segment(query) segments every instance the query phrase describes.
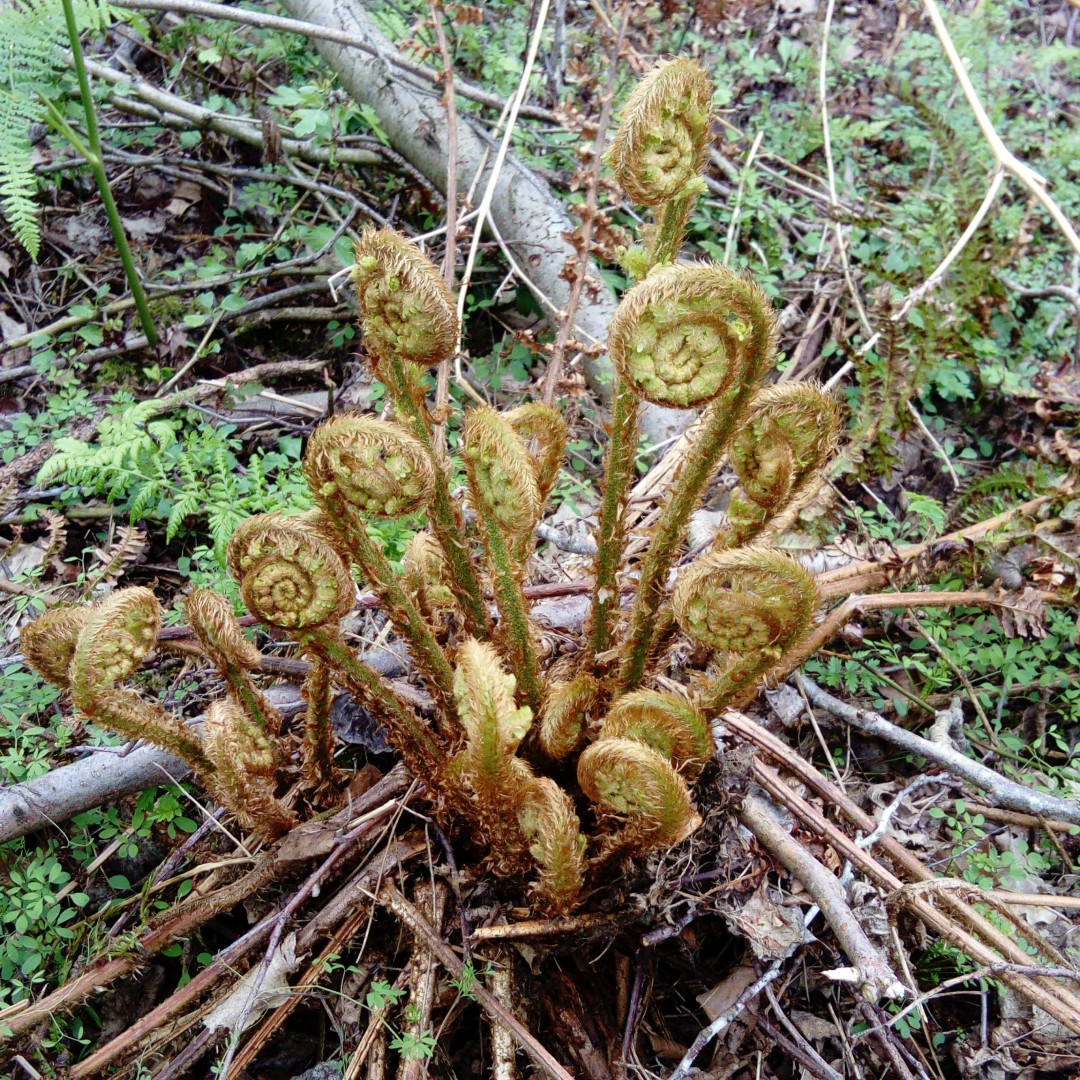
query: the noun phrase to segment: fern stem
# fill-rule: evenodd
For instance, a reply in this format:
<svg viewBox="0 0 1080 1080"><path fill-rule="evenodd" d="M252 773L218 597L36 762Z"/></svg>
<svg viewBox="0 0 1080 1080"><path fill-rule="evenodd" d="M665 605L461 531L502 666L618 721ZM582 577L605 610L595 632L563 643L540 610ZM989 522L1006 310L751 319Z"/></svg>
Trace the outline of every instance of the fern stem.
<svg viewBox="0 0 1080 1080"><path fill-rule="evenodd" d="M131 289L143 331L151 348L157 344L158 338L149 310L147 299L136 269L104 166L99 130L72 0L62 0L65 18L83 105L89 143L89 153L74 143L77 150L85 156L97 183L127 280ZM58 130L70 141L70 128L64 123ZM58 113L49 101L50 113Z"/></svg>
<svg viewBox="0 0 1080 1080"><path fill-rule="evenodd" d="M449 477L443 460L436 451L431 431L425 419L421 405L410 394L402 360L392 357L386 361L394 385L390 386L396 408L407 418L413 432L429 453L435 473L435 494L428 511L431 528L443 549L451 569L450 585L465 615L467 632L481 640L490 638L491 623L476 570L470 555L461 521L449 497Z"/></svg>
<svg viewBox="0 0 1080 1080"><path fill-rule="evenodd" d="M620 602L617 575L621 565L625 540L625 516L627 492L634 472L638 425L638 398L625 379L616 376L613 396L611 429L607 452L607 465L597 538L597 549L589 635L579 670L586 671L595 663L597 656L610 648L614 621Z"/></svg>
<svg viewBox="0 0 1080 1080"><path fill-rule="evenodd" d="M672 486L669 497L652 537L647 555L643 562L628 634L623 646L618 692L625 693L637 688L643 679L657 626L656 613L665 595L667 576L677 550L684 537L690 516L705 485L714 473L716 466L744 413L746 404L755 387L751 384L739 387L734 394L726 394L709 406L703 418L700 433L687 449L682 470Z"/></svg>

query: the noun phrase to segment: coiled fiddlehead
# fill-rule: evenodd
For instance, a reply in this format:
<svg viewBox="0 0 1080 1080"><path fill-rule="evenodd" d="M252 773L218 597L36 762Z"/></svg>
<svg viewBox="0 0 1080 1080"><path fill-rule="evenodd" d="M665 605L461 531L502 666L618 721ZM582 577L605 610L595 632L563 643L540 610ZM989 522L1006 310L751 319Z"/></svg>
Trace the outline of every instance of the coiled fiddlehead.
<svg viewBox="0 0 1080 1080"><path fill-rule="evenodd" d="M708 723L700 711L684 699L672 694L651 690L640 690L619 698L604 717L600 739L617 738L633 739L655 749L684 775L692 780L711 757L715 747Z"/></svg>
<svg viewBox="0 0 1080 1080"><path fill-rule="evenodd" d="M206 755L214 765L214 771L208 779L208 786L244 828L255 832L265 840L273 841L298 824L296 815L275 796L278 756L277 747L261 728L254 724L239 703L233 697L212 703L204 715L203 740Z"/></svg>
<svg viewBox="0 0 1080 1080"><path fill-rule="evenodd" d="M431 526L453 568L453 586L466 617L469 632L486 637L490 625L480 583L471 560L460 517L449 497L449 479L445 465L435 448L416 365L428 367L449 359L456 351L460 328L453 300L438 269L418 249L392 230L366 230L357 245L355 279L365 341L378 377L386 383L398 413L427 453L434 476L433 501L429 509Z"/></svg>
<svg viewBox="0 0 1080 1080"><path fill-rule="evenodd" d="M529 402L503 414L503 419L515 434L532 462L541 508L547 503L561 467L565 450L567 435L565 421L554 408L540 402Z"/></svg>
<svg viewBox="0 0 1080 1080"><path fill-rule="evenodd" d="M580 757L577 770L578 782L586 796L605 812L628 820L622 831L610 840L607 854L623 850L644 851L654 847L671 847L686 839L702 822L694 808L686 782L659 751L634 739L613 737L600 739L589 746Z"/></svg>
<svg viewBox="0 0 1080 1080"><path fill-rule="evenodd" d="M355 585L335 550L308 520L269 514L248 518L235 532L226 551L229 569L240 583L242 597L253 614L268 625L292 631L306 651L326 663L359 703L377 714L386 725L393 745L400 750L410 768L422 775L436 775L443 755L430 730L410 707L397 696L370 667L359 660L341 640L337 623L354 608Z"/></svg>
<svg viewBox="0 0 1080 1080"><path fill-rule="evenodd" d="M362 416L345 416L329 420L311 436L303 461L309 486L327 524L339 537L339 549L346 551L378 596L391 623L412 649L418 665L428 679L443 706L453 711L453 673L445 654L380 547L368 536L366 517L389 518L416 512L428 505L434 493L435 477L431 461L422 444L397 424Z"/></svg>
<svg viewBox="0 0 1080 1080"><path fill-rule="evenodd" d="M179 717L164 710L160 705L146 702L132 692L120 688L116 685L134 673L155 644L161 623L161 607L151 591L144 588L134 587L117 591L94 610L79 634L68 670L69 685L75 707L91 721L131 739L144 739L181 757L204 777L213 771L198 739Z"/></svg>
<svg viewBox="0 0 1080 1080"><path fill-rule="evenodd" d="M632 200L652 208L658 223L650 250L650 261L655 264L675 258L693 201L705 189L701 176L711 139L712 89L708 75L695 61L683 58L660 63L639 82L623 109L621 122L606 157L620 185Z"/></svg>
<svg viewBox="0 0 1080 1080"><path fill-rule="evenodd" d="M513 560L512 549L515 541L533 533L542 509L535 469L517 434L500 415L488 407L477 407L466 414L463 431L464 457L472 499L478 515L501 620L500 635L508 651L508 657L519 677L520 690L534 711L538 711L541 698L539 672L527 608L520 581L521 567Z"/></svg>
<svg viewBox="0 0 1080 1080"><path fill-rule="evenodd" d="M697 560L678 580L673 599L673 611L680 626L689 636L723 654L721 673L700 699L698 705L708 717L738 700L740 695L752 690L785 653L794 648L811 625L819 597L812 577L791 558L777 551L752 548L729 552L711 553Z"/></svg>
<svg viewBox="0 0 1080 1080"><path fill-rule="evenodd" d="M751 405L746 423L731 441L728 457L742 486L732 493L728 511L730 526L715 538L713 550L744 544L768 531L775 532L810 493L837 444L840 425L839 411L834 398L813 384L787 383L760 390Z"/></svg>
<svg viewBox="0 0 1080 1080"><path fill-rule="evenodd" d="M217 593L201 588L192 591L183 603L188 622L203 650L228 683L230 695L260 729L272 737L280 733L281 717L259 691L248 673L258 667L261 657L258 649L245 637L228 601Z"/></svg>
<svg viewBox="0 0 1080 1080"><path fill-rule="evenodd" d="M733 388L755 384L772 352L774 325L767 300L750 281L717 264L677 264L659 267L625 294L611 321L608 350L618 373L646 400L662 406L687 409L714 402Z"/></svg>
<svg viewBox="0 0 1080 1080"><path fill-rule="evenodd" d="M545 911L557 916L567 914L578 905L584 885L586 866L585 853L586 839L580 830L580 823L571 798L551 778L539 777L526 783L517 820L529 844L529 852L541 870L535 888L536 899Z"/></svg>
<svg viewBox="0 0 1080 1080"><path fill-rule="evenodd" d="M20 647L27 662L36 672L62 690L70 689L69 669L75 650L79 634L91 619L94 611L93 607L79 607L57 606L45 612L23 627L20 633Z"/></svg>
<svg viewBox="0 0 1080 1080"><path fill-rule="evenodd" d="M367 347L383 358L395 358L430 367L452 356L456 349L460 328L453 300L439 271L416 247L395 231L388 229L366 229L356 245L354 274Z"/></svg>
<svg viewBox="0 0 1080 1080"><path fill-rule="evenodd" d="M611 349L615 363L625 367L627 379L658 378L663 368L648 358L649 342L665 343L657 356L673 350L671 371L681 389L675 397L686 402L713 394L685 454L684 464L673 483L643 562L619 672L620 689L634 690L642 681L653 643L657 611L664 597L667 576L700 495L739 424L760 376L772 358L776 336L775 320L767 298L752 282L717 265L665 267L640 285L617 334L618 346ZM649 307L648 300L656 300L656 310Z"/></svg>

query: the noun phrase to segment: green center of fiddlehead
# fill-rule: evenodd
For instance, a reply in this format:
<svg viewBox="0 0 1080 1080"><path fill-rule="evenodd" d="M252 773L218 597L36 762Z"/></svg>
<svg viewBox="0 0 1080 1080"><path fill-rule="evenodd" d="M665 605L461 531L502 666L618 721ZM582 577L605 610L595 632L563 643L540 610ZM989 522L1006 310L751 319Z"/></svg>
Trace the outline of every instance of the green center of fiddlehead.
<svg viewBox="0 0 1080 1080"><path fill-rule="evenodd" d="M680 58L657 66L640 81L625 105L620 125L608 155L608 160L621 187L635 202L654 207L697 190L710 141L712 87L708 75L695 61Z"/></svg>
<svg viewBox="0 0 1080 1080"><path fill-rule="evenodd" d="M362 235L355 250L356 264L354 273L367 347L380 356L392 356L431 367L452 356L457 347L459 325L453 300L437 268L413 245L394 231L368 229Z"/></svg>
<svg viewBox="0 0 1080 1080"><path fill-rule="evenodd" d="M161 623L162 611L157 599L148 588L134 587L116 592L93 613L80 634L69 669L72 685L79 684L86 693L92 694L113 686L133 673L154 646Z"/></svg>
<svg viewBox="0 0 1080 1080"><path fill-rule="evenodd" d="M694 639L723 652L743 655L756 651L782 652L795 643L809 625L817 603L817 593L812 577L793 560L780 552L751 548L735 551L709 554L696 561L678 580L673 599L673 611L682 629Z"/></svg>
<svg viewBox="0 0 1080 1080"><path fill-rule="evenodd" d="M364 416L343 416L332 419L316 430L309 441L304 460L304 468L313 494L326 514L332 518L348 507L366 516L388 518L418 512L429 503L434 492L435 478L429 455L419 441L395 424Z"/></svg>
<svg viewBox="0 0 1080 1080"><path fill-rule="evenodd" d="M767 299L750 282L719 266L678 264L661 267L625 294L612 320L609 335L609 353L618 371L645 400L672 408L692 408L715 400L731 387L752 383L772 352L773 324Z"/></svg>
<svg viewBox="0 0 1080 1080"><path fill-rule="evenodd" d="M309 524L278 515L259 515L245 521L235 532L228 549L228 566L241 585L241 594L251 613L268 625L288 630L305 630L337 622L353 608L356 587L336 552Z"/></svg>

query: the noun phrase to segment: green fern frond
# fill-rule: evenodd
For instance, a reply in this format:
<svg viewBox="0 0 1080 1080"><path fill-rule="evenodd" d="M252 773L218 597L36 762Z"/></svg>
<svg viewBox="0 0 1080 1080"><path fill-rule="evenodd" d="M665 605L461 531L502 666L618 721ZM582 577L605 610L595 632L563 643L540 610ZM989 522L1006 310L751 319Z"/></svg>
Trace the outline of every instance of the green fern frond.
<svg viewBox="0 0 1080 1080"><path fill-rule="evenodd" d="M37 190L29 135L31 124L43 121L46 111L42 98L55 96L57 80L69 67L66 55L67 37L63 18L58 19L54 0L14 0L0 8L0 206L16 237L36 262L40 247L40 233L35 198ZM74 0L73 6L77 23L82 30L105 30L113 21L117 14L106 0Z"/></svg>

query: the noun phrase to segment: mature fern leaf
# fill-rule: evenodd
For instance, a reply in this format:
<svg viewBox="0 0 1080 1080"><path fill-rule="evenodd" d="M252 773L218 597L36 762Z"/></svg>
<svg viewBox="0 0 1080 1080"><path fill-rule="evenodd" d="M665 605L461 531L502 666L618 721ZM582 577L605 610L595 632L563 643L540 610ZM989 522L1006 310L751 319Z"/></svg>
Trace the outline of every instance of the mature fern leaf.
<svg viewBox="0 0 1080 1080"><path fill-rule="evenodd" d="M67 42L65 22L56 0L13 0L0 6L0 206L18 240L36 261L40 246L40 235L35 198L37 191L29 132L33 123L43 121L46 114L42 99L55 95L59 76L69 68L65 49ZM115 13L106 0L72 0L77 23L82 30L104 30L113 20Z"/></svg>

